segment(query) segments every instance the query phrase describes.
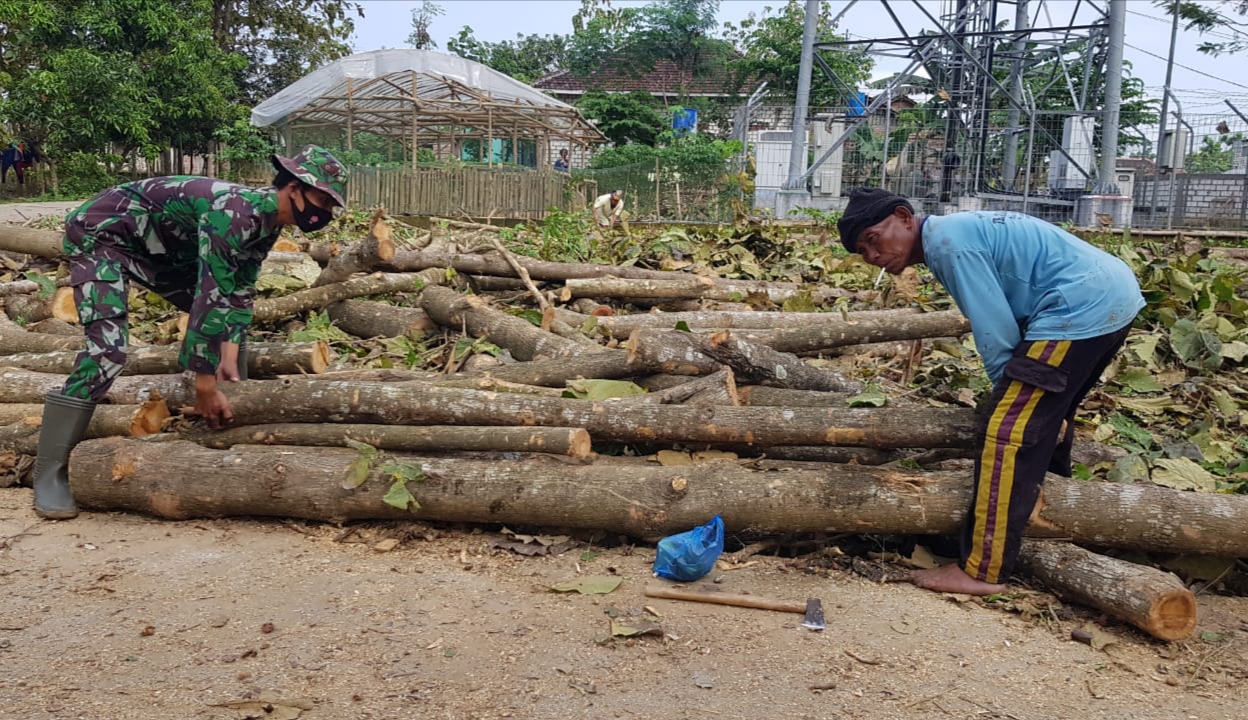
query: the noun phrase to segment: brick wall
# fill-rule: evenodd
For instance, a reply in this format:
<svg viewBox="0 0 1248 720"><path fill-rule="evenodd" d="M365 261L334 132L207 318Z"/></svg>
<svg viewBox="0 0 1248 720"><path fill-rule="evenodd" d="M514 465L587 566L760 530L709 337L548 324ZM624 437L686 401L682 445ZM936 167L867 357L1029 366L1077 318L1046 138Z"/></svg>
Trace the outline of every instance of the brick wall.
<svg viewBox="0 0 1248 720"><path fill-rule="evenodd" d="M1238 228L1245 225L1245 202L1248 197L1248 175L1220 174L1180 174L1174 181L1173 224L1182 226ZM1136 219L1147 218L1151 210L1154 185L1157 189L1157 204L1160 223L1170 203L1170 178L1163 178L1155 182L1151 177L1136 183L1135 192Z"/></svg>

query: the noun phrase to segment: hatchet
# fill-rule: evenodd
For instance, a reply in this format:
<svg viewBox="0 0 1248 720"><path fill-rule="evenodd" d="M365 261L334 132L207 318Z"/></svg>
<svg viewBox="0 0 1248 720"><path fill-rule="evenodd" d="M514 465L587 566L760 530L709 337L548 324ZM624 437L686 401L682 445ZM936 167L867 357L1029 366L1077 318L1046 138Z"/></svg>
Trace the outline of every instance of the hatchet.
<svg viewBox="0 0 1248 720"><path fill-rule="evenodd" d="M647 586L643 592L648 597L698 602L803 614L802 626L815 631L822 630L826 628L821 599L811 598L804 603L785 602L749 595L653 586Z"/></svg>

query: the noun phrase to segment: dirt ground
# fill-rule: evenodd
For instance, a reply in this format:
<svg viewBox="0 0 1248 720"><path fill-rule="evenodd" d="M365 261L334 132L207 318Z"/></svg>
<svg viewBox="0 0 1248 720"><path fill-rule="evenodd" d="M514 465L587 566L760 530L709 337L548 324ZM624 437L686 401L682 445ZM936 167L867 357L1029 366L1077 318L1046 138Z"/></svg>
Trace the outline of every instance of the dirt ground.
<svg viewBox="0 0 1248 720"><path fill-rule="evenodd" d="M713 573L721 589L791 600L821 597L828 612L826 632L803 630L798 615L645 598L654 548L574 549L561 555L526 557L490 547L503 536L485 529L366 525L341 543L342 527L271 521L164 522L123 514L88 514L70 522L43 522L33 516L29 489L0 489L0 717L119 719L294 717L308 718L693 718L896 719L942 718L1239 720L1245 717L1248 599L1202 596L1200 632L1217 635L1171 645L1154 642L1119 624L1107 624L1117 641L1100 651L1070 640L1070 632L1095 614L1064 609L1045 620L927 593L906 585L882 585L840 570L809 571L803 561L761 556L741 569ZM648 605L658 613L666 636L610 640L609 613L634 622ZM547 586L582 575L615 573L624 581L611 595L558 595ZM251 698L288 703L241 711L216 705ZM373 545L387 537L405 539L393 552L377 552ZM1032 593L1027 601L1042 606L1047 596Z"/></svg>
<svg viewBox="0 0 1248 720"><path fill-rule="evenodd" d="M29 202L0 203L0 223L23 223L49 216L63 216L71 210L82 204L83 200L67 201Z"/></svg>

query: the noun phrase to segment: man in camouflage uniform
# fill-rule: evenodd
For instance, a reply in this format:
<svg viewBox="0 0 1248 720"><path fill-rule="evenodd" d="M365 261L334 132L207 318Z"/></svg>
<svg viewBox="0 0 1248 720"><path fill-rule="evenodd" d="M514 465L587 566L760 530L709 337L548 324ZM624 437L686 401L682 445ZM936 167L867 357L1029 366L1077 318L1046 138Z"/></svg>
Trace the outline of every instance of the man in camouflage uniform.
<svg viewBox="0 0 1248 720"><path fill-rule="evenodd" d="M272 187L254 188L203 177L161 177L126 184L101 192L68 215L64 245L79 316L87 342L61 392L51 391L46 398L34 480L36 513L46 518L70 518L78 514L65 474L69 451L81 440L97 403L102 402L125 364L128 344L127 305L130 279L158 294L190 317L179 359L181 366L196 373L196 410L214 429L234 419L227 400L217 387L217 380L236 381L246 376L246 357L240 350L253 315L252 304L260 266L285 225L294 224L307 233L324 227L345 203L347 172L325 149L309 145L293 158L272 157L277 173Z"/></svg>

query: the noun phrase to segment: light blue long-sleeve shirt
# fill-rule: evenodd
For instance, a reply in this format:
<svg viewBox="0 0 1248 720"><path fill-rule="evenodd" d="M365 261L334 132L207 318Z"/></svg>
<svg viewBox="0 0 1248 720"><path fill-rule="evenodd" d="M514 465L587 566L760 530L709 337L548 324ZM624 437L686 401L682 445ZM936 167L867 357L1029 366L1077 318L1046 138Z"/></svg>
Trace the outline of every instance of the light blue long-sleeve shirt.
<svg viewBox="0 0 1248 720"><path fill-rule="evenodd" d="M976 345L992 383L998 383L1015 348L1025 340L1080 340L1111 333L1129 325L1145 304L1134 272L1121 260L1040 219L1013 212L966 212L945 216L929 216L924 220L921 232L925 262L971 324Z"/></svg>

